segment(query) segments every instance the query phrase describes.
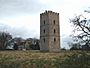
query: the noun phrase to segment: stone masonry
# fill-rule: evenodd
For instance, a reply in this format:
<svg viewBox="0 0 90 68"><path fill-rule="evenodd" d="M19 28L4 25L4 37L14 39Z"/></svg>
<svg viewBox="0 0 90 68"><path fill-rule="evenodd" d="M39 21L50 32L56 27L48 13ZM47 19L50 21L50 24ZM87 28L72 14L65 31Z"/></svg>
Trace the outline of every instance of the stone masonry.
<svg viewBox="0 0 90 68"><path fill-rule="evenodd" d="M45 12L40 14L40 50L43 51L52 51L50 52L55 51L59 51L60 49L60 34L59 21L59 13L58 13L51 11L45 11Z"/></svg>

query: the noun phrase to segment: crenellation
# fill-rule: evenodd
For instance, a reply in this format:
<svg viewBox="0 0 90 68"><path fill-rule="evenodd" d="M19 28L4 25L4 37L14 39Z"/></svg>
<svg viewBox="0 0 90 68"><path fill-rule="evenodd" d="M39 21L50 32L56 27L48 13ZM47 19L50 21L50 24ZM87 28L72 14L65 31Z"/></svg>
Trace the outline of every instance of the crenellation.
<svg viewBox="0 0 90 68"><path fill-rule="evenodd" d="M40 14L41 15L52 14L59 15L59 13L55 12L49 10L49 11L46 10L45 12Z"/></svg>

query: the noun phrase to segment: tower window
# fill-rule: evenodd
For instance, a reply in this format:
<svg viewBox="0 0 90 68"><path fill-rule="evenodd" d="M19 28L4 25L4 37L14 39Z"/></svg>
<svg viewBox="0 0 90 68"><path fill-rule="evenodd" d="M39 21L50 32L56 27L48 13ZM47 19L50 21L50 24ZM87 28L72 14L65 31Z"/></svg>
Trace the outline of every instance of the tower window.
<svg viewBox="0 0 90 68"><path fill-rule="evenodd" d="M54 28L54 33L56 33L56 30Z"/></svg>
<svg viewBox="0 0 90 68"><path fill-rule="evenodd" d="M45 37L43 40L45 44Z"/></svg>
<svg viewBox="0 0 90 68"><path fill-rule="evenodd" d="M45 25L45 21L44 19L44 23Z"/></svg>
<svg viewBox="0 0 90 68"><path fill-rule="evenodd" d="M45 34L45 29L43 31Z"/></svg>
<svg viewBox="0 0 90 68"><path fill-rule="evenodd" d="M54 42L56 42L56 38L54 38Z"/></svg>
<svg viewBox="0 0 90 68"><path fill-rule="evenodd" d="M55 19L53 22L55 26Z"/></svg>

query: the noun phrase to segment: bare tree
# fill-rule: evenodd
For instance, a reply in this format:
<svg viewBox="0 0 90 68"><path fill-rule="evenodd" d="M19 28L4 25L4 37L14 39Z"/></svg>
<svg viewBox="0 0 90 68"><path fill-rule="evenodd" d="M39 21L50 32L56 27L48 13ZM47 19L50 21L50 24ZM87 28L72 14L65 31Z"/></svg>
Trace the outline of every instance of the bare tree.
<svg viewBox="0 0 90 68"><path fill-rule="evenodd" d="M87 45L89 48L90 42L90 19L88 19L82 15L77 15L79 16L75 16L75 18L70 20L70 21L74 26L74 31L73 29L74 34L73 32L73 38L75 38L75 40L73 40L82 45ZM86 10L85 12L87 12ZM89 13L89 12L88 11L88 13Z"/></svg>
<svg viewBox="0 0 90 68"><path fill-rule="evenodd" d="M12 37L9 33L1 32L0 33L0 50L6 49L5 48L6 46L5 45L7 42L8 41L11 39L12 39Z"/></svg>

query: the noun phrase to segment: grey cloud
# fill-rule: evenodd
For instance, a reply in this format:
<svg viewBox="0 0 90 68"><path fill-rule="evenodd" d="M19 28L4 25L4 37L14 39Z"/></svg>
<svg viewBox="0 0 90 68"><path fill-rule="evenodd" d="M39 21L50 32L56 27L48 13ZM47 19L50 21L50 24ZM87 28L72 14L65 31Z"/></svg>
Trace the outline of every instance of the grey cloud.
<svg viewBox="0 0 90 68"><path fill-rule="evenodd" d="M8 32L9 33L14 37L20 37L25 38L34 37L33 32L31 31L29 32L26 28L22 27L12 27L8 25L4 24L0 24L0 31L4 32ZM23 28L23 29L22 30L22 28Z"/></svg>
<svg viewBox="0 0 90 68"><path fill-rule="evenodd" d="M26 14L30 13L28 14L36 13L45 8L46 5L44 5L40 3L38 2L40 1L34 0L0 0L0 16L9 15L14 15L18 14L16 15L21 14L28 13Z"/></svg>
<svg viewBox="0 0 90 68"><path fill-rule="evenodd" d="M70 48L68 44L70 42L72 42L72 38L69 36L62 35L61 38L61 46L62 48L66 47L64 48L69 49Z"/></svg>

